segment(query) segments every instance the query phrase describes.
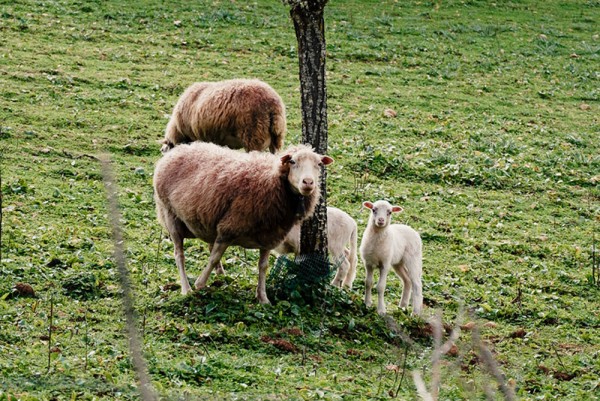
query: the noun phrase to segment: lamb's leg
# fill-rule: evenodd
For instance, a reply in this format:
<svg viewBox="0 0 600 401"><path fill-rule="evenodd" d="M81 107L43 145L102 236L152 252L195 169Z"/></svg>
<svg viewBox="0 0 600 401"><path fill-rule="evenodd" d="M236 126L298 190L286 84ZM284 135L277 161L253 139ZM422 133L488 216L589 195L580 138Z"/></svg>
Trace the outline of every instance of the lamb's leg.
<svg viewBox="0 0 600 401"><path fill-rule="evenodd" d="M402 297L401 295L400 308L407 308L408 304L412 290L412 283L409 277L409 273L408 273L406 268L403 264L398 267L394 269L403 282Z"/></svg>
<svg viewBox="0 0 600 401"><path fill-rule="evenodd" d="M259 262L258 266L259 270L258 284L256 292L256 296L258 300L261 304L270 304L269 300L266 293L266 275L268 267L268 262L270 251L262 249L260 251Z"/></svg>
<svg viewBox="0 0 600 401"><path fill-rule="evenodd" d="M344 250L344 255L348 263L349 268L343 283L343 285L352 290L352 286L354 281L356 277L356 260L352 259L354 263L351 262L351 257L350 253L351 251L347 249Z"/></svg>
<svg viewBox="0 0 600 401"><path fill-rule="evenodd" d="M373 284L373 280L374 266L365 264L366 273L365 284L365 304L368 308L372 306L372 295L371 295Z"/></svg>
<svg viewBox="0 0 600 401"><path fill-rule="evenodd" d="M212 247L210 256L208 264L201 274L197 279L195 283L195 288L198 289L205 287L209 277L212 271L218 264L223 254L229 245L228 243L215 242Z"/></svg>
<svg viewBox="0 0 600 401"><path fill-rule="evenodd" d="M390 265L385 265L380 268L380 275L379 280L377 284L378 299L378 303L377 310L378 314L382 316L386 314L386 308L384 300L384 295L386 287L387 277L390 269Z"/></svg>
<svg viewBox="0 0 600 401"><path fill-rule="evenodd" d="M188 280L185 269L185 262L183 244L183 237L176 232L175 232L170 235L174 245L174 255L176 263L179 272L181 287L181 294L185 295L192 291L191 287Z"/></svg>
<svg viewBox="0 0 600 401"><path fill-rule="evenodd" d="M347 276L350 266L345 254L340 255L336 255L335 258L336 258L335 263L340 263L336 274L334 278L331 283L334 286L341 288L342 284Z"/></svg>
<svg viewBox="0 0 600 401"><path fill-rule="evenodd" d="M413 313L418 316L421 314L423 304L422 285L421 280L420 279L413 281L412 306L413 304Z"/></svg>
<svg viewBox="0 0 600 401"><path fill-rule="evenodd" d="M407 260L405 265L409 281L412 285L412 298L413 314L417 315L417 316L421 314L423 302L422 287L422 262L421 255L417 254L411 259Z"/></svg>

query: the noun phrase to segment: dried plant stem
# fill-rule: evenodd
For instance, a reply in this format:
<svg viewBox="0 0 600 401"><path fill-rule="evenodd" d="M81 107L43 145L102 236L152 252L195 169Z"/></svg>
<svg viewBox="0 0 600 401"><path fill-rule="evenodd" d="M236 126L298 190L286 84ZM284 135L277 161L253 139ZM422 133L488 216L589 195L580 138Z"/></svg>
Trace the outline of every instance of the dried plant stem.
<svg viewBox="0 0 600 401"><path fill-rule="evenodd" d="M423 401L434 401L434 398L432 396L427 390L425 383L422 378L420 372L416 370L412 372L413 376L413 380L417 389L417 391L419 395Z"/></svg>
<svg viewBox="0 0 600 401"><path fill-rule="evenodd" d="M439 395L439 391L441 384L441 360L442 356L448 353L460 336L460 325L462 312L459 313L452 331L447 341L442 344L442 332L443 328L441 311L437 311L435 316L429 321L432 328L434 340L434 349L432 353L431 362L432 366L431 371L431 391L429 392L419 372L413 370L413 378L419 394L423 400L437 400Z"/></svg>
<svg viewBox="0 0 600 401"><path fill-rule="evenodd" d="M437 400L438 398L440 384L441 380L440 365L442 354L441 348L442 334L441 312L438 310L435 316L431 321L434 340L434 350L432 354L432 366L431 395L432 399Z"/></svg>
<svg viewBox="0 0 600 401"><path fill-rule="evenodd" d="M595 241L592 245L592 281L595 285L596 283L596 267L595 248Z"/></svg>
<svg viewBox="0 0 600 401"><path fill-rule="evenodd" d="M395 392L394 397L395 398L398 396L400 389L402 386L406 371L407 364L408 352L409 348L407 344L406 344L404 348L404 357L402 371L401 377ZM398 374L397 372L396 381L397 379Z"/></svg>
<svg viewBox="0 0 600 401"><path fill-rule="evenodd" d="M488 372L496 381L500 390L504 396L505 400L510 401L516 401L516 396L512 388L507 385L503 374L500 370L498 363L495 360L492 353L484 344L480 337L479 330L475 327L472 333L474 346L478 350L478 354Z"/></svg>
<svg viewBox="0 0 600 401"><path fill-rule="evenodd" d="M47 372L49 372L50 368L51 358L52 338L53 316L53 305L54 305L53 301L53 297L51 295L50 302L50 313L49 320L50 318L48 329L48 349L47 368Z"/></svg>
<svg viewBox="0 0 600 401"><path fill-rule="evenodd" d="M2 179L3 167L2 169L3 161L3 153L4 152L0 151L0 264L2 260L2 234L3 230L2 217L3 202L2 185Z"/></svg>
<svg viewBox="0 0 600 401"><path fill-rule="evenodd" d="M107 156L101 157L102 165L103 179L107 194L109 220L112 227L112 233L114 244L114 258L118 269L122 293L124 313L126 318L126 323L133 366L138 380L140 384L140 392L143 401L158 400L156 393L151 383L147 370L147 365L142 353L142 343L140 335L136 327L136 323L137 319L134 307L130 277L127 269L124 251L124 243L120 221L120 213L117 200L117 187L110 164L110 162Z"/></svg>
<svg viewBox="0 0 600 401"><path fill-rule="evenodd" d="M88 310L86 309L84 318L85 326L85 341L84 339L85 347L85 357L84 372L87 371L88 364L89 344L89 339L88 332L89 334L88 327Z"/></svg>

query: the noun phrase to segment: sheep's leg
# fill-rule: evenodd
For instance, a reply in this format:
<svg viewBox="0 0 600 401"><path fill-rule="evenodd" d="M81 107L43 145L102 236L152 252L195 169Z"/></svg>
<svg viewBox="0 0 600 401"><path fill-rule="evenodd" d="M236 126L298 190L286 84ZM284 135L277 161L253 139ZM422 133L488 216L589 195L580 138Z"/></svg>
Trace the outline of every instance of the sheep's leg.
<svg viewBox="0 0 600 401"><path fill-rule="evenodd" d="M337 254L335 262L340 264L337 272L334 278L331 283L334 286L341 288L342 284L347 276L349 269L349 263L344 253L341 256Z"/></svg>
<svg viewBox="0 0 600 401"><path fill-rule="evenodd" d="M423 302L422 287L422 264L420 255L416 255L413 259L407 261L405 265L409 281L412 285L412 298L411 300L413 308L413 314L417 315L417 316L421 314Z"/></svg>
<svg viewBox="0 0 600 401"><path fill-rule="evenodd" d="M195 288L197 289L204 288L212 271L218 264L223 254L229 245L228 243L215 242L212 247L210 256L208 264L198 278L195 283Z"/></svg>
<svg viewBox="0 0 600 401"><path fill-rule="evenodd" d="M412 290L412 283L409 277L409 273L408 273L406 268L403 264L398 267L394 269L403 282L403 286L400 304L400 308L407 308L408 304Z"/></svg>
<svg viewBox="0 0 600 401"><path fill-rule="evenodd" d="M378 303L377 310L378 314L382 316L386 314L386 308L384 300L384 295L386 288L387 276L390 269L390 265L385 265L380 268L380 275L379 280L377 284L378 299Z"/></svg>
<svg viewBox="0 0 600 401"><path fill-rule="evenodd" d="M220 260L219 261L215 268L215 272L218 276L219 275L225 274L225 271ZM209 250L212 255L213 244L209 244Z"/></svg>
<svg viewBox="0 0 600 401"><path fill-rule="evenodd" d="M413 313L418 316L421 314L423 304L422 285L421 280L420 279L413 281L412 306L413 304Z"/></svg>
<svg viewBox="0 0 600 401"><path fill-rule="evenodd" d="M348 262L349 268L347 273L343 284L350 289L352 289L352 286L354 281L356 277L356 265L355 258L351 260L355 263L351 263L350 252L348 249L345 249L344 252L345 257Z"/></svg>
<svg viewBox="0 0 600 401"><path fill-rule="evenodd" d="M185 269L185 261L183 245L183 237L176 232L171 233L171 238L174 245L174 255L176 263L179 272L181 287L181 294L185 295L192 291L192 289L189 283Z"/></svg>
<svg viewBox="0 0 600 401"><path fill-rule="evenodd" d="M368 308L372 306L372 295L371 295L373 284L373 280L374 266L365 264L366 273L365 284L365 304Z"/></svg>
<svg viewBox="0 0 600 401"><path fill-rule="evenodd" d="M266 275L268 267L268 262L270 251L262 249L260 251L259 262L258 266L259 270L258 284L256 292L256 296L258 300L261 304L270 304L269 300L266 293Z"/></svg>

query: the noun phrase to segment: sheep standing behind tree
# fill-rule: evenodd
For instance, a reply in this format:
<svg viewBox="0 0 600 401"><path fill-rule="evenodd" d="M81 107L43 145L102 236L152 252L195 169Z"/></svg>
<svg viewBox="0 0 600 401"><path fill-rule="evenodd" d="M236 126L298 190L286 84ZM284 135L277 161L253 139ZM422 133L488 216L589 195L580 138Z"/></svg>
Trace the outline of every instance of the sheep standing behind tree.
<svg viewBox="0 0 600 401"><path fill-rule="evenodd" d="M333 158L316 154L310 147L303 145L291 147L280 156L259 152L245 153L207 143L195 142L191 144L178 146L165 154L157 163L154 176L154 187L157 216L170 235L174 245L174 254L180 276L182 293L186 294L191 291L185 270L183 243L184 238L199 238L209 244L210 254L208 264L194 284L197 289L205 287L212 270L219 265L223 253L231 245L260 250L258 283L256 295L260 303L269 303L266 293L265 283L269 252L277 246L293 226L312 215L320 194L320 178L321 166L333 163Z"/></svg>
<svg viewBox="0 0 600 401"><path fill-rule="evenodd" d="M421 313L423 300L422 291L422 242L420 236L415 230L408 226L400 224L390 224L392 213L403 211L401 207L392 205L386 201L380 200L374 203L364 201L363 205L371 210L371 214L361 242L360 252L366 270L365 291L365 303L368 308L372 305L371 294L373 282L373 273L375 269L379 269L380 275L377 286L378 298L377 312L381 315L385 315L386 309L384 298L387 276L392 268L402 280L404 285L401 298L400 307L406 307L412 291L412 299L413 313L417 315Z"/></svg>
<svg viewBox="0 0 600 401"><path fill-rule="evenodd" d="M327 226L328 248L329 253L334 263L339 263L339 267L335 277L332 281L332 285L339 287L345 286L351 288L356 275L357 259L357 225L353 218L345 212L335 207L327 207ZM300 224L293 227L282 242L274 251L279 254L292 253L298 255L300 251ZM345 247L349 244L349 250Z"/></svg>
<svg viewBox="0 0 600 401"><path fill-rule="evenodd" d="M179 144L196 141L209 142L235 149L243 148L247 151L262 151L268 148L272 154L282 148L286 130L286 115L285 106L281 98L274 89L264 82L256 79L237 79L217 82L196 82L186 89L177 102L167 125L161 151L165 152Z"/></svg>

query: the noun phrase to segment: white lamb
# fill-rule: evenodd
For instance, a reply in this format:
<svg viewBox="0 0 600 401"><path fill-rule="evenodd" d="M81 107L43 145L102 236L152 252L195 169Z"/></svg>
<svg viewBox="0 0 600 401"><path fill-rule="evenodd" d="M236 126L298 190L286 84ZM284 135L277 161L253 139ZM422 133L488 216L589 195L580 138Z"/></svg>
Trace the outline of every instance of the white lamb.
<svg viewBox="0 0 600 401"><path fill-rule="evenodd" d="M345 212L335 207L327 207L327 225L328 249L330 256L335 263L339 263L339 268L331 284L337 287L345 286L351 289L356 276L357 258L357 225L353 218ZM274 250L277 254L293 253L298 255L300 251L300 234L301 224L296 224L289 232L282 242ZM345 248L348 244L350 248Z"/></svg>
<svg viewBox="0 0 600 401"><path fill-rule="evenodd" d="M362 205L371 210L371 215L362 239L360 250L361 256L366 270L365 291L365 303L368 308L372 305L371 294L373 283L373 273L375 268L379 268L380 276L377 286L378 298L377 312L381 315L385 315L386 309L384 298L387 276L392 268L404 283L400 305L402 308L407 307L409 298L412 290L412 300L413 312L416 316L421 314L423 300L422 291L422 242L419 234L413 229L408 226L399 224L390 224L392 212L402 212L402 208L398 206L393 206L387 201L380 200L374 203L366 201Z"/></svg>

